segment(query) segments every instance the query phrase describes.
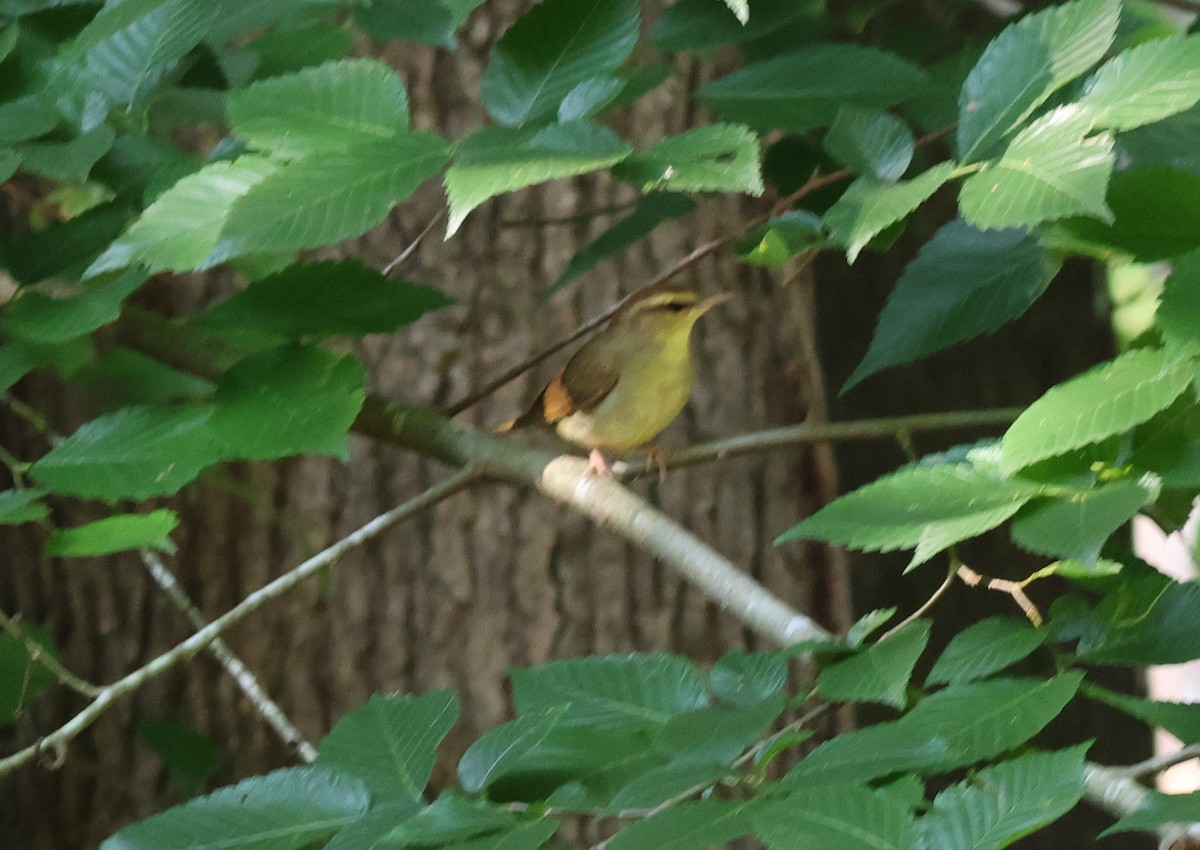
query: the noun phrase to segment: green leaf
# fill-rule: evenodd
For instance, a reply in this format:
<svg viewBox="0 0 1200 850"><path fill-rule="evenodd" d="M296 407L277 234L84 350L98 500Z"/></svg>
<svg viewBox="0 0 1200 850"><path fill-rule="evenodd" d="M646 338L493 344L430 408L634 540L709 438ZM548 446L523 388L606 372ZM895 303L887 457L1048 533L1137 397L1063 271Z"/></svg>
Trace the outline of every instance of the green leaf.
<svg viewBox="0 0 1200 850"><path fill-rule="evenodd" d="M435 289L417 284L391 280L356 259L294 265L253 283L249 287L206 312L195 320L198 324L227 329L243 329L295 339L307 336L353 335L358 336L374 333L392 333L429 312L453 304L452 299Z"/></svg>
<svg viewBox="0 0 1200 850"><path fill-rule="evenodd" d="M318 768L305 767L280 770L260 777L255 777L176 807L120 830L101 844L101 850L192 850L197 847L197 836L203 836L208 846L227 848L297 850L322 842L343 826L353 822L367 811L370 799L366 789L358 780Z"/></svg>
<svg viewBox="0 0 1200 850"><path fill-rule="evenodd" d="M0 724L7 724L18 718L18 713L40 698L45 689L56 681L56 675L42 662L34 662L22 641L6 632L0 632ZM43 653L57 659L58 654L48 634L42 629L26 623L21 623L22 634L36 646L39 654Z"/></svg>
<svg viewBox="0 0 1200 850"><path fill-rule="evenodd" d="M457 773L463 789L471 793L477 793L505 774L516 761L542 743L558 724L567 708L567 705L558 705L536 714L529 714L495 728L480 737L466 750L458 764Z"/></svg>
<svg viewBox="0 0 1200 850"><path fill-rule="evenodd" d="M857 178L825 214L825 222L835 240L846 249L847 260L852 263L872 239L891 225L903 219L937 191L953 175L954 163L944 162L934 166L910 180L887 184L869 177Z"/></svg>
<svg viewBox="0 0 1200 850"><path fill-rule="evenodd" d="M438 745L456 722L459 712L458 698L452 691L435 691L420 696L374 694L368 702L347 713L320 742L318 765L326 765L361 780L373 795L383 798L404 798L417 801L421 799L433 770Z"/></svg>
<svg viewBox="0 0 1200 850"><path fill-rule="evenodd" d="M210 408L206 406L142 406L125 408L96 418L82 426L69 438L53 448L30 468L31 476L50 491L79 497L112 500L123 498L143 499L155 495L171 495L195 478L203 468L219 461L223 457L207 426Z"/></svg>
<svg viewBox="0 0 1200 850"><path fill-rule="evenodd" d="M725 765L707 762L682 761L674 762L651 769L629 781L615 794L604 812L615 815L624 811L652 808L678 795L701 786L715 784L730 773L730 768Z"/></svg>
<svg viewBox="0 0 1200 850"><path fill-rule="evenodd" d="M224 444L226 457L265 460L306 453L327 454L343 458L347 457L347 431L356 418L365 397L366 376L361 362L353 356L340 357L318 346L294 345L251 354L229 369L218 383L209 425L213 436Z"/></svg>
<svg viewBox="0 0 1200 850"><path fill-rule="evenodd" d="M401 134L390 139L343 146L336 151L315 153L284 165L251 185L245 193L234 198L213 253L204 260L205 267L246 254L286 251L329 244L358 235L380 222L396 204L407 198L423 182L437 173L449 158L446 142L434 134L413 132Z"/></svg>
<svg viewBox="0 0 1200 850"><path fill-rule="evenodd" d="M485 801L467 797L455 791L446 791L435 802L384 835L376 847L438 846L510 829L518 823L516 816L504 809Z"/></svg>
<svg viewBox="0 0 1200 850"><path fill-rule="evenodd" d="M253 76L259 80L300 71L304 69L341 59L353 53L355 34L350 28L331 28L326 22L306 26L280 28L256 37L249 45L249 51L258 57L258 63Z"/></svg>
<svg viewBox="0 0 1200 850"><path fill-rule="evenodd" d="M577 85L565 95L557 110L557 121L563 123L590 118L602 111L611 104L625 87L626 82L615 76L601 76L587 79Z"/></svg>
<svg viewBox="0 0 1200 850"><path fill-rule="evenodd" d="M1079 106L1091 116L1096 126L1124 130L1155 122L1188 109L1200 101L1200 34L1157 39L1130 48L1108 61L1097 72Z"/></svg>
<svg viewBox="0 0 1200 850"><path fill-rule="evenodd" d="M674 764L730 765L775 722L784 708L785 698L778 696L745 708L707 707L679 714L672 718L653 737L652 746L655 751L669 756Z"/></svg>
<svg viewBox="0 0 1200 850"><path fill-rule="evenodd" d="M661 48L672 51L702 50L727 44L753 42L785 34L793 36L791 47L801 36L809 41L820 37L829 26L822 7L817 4L792 0L754 0L753 13L747 21L740 21L730 13L730 8L712 0L680 0L663 9L651 29L650 39Z"/></svg>
<svg viewBox="0 0 1200 850"><path fill-rule="evenodd" d="M562 723L569 725L585 725L601 731L607 727L621 727L631 722L649 728L663 725L675 715L708 706L708 699L704 679L692 663L675 655L653 654L645 655L593 657L551 663L512 672L513 702L520 715L539 713L555 706L570 704Z"/></svg>
<svg viewBox="0 0 1200 850"><path fill-rule="evenodd" d="M227 112L232 130L253 147L275 156L288 158L310 153L337 152L345 146L360 143L385 142L408 130L408 100L403 81L393 69L381 62L369 59L347 59L256 83L230 93L227 100Z"/></svg>
<svg viewBox="0 0 1200 850"><path fill-rule="evenodd" d="M196 788L211 778L217 769L221 751L212 739L183 723L176 721L159 722L147 722L139 724L136 731L137 738L154 752L167 768L172 778L192 788Z"/></svg>
<svg viewBox="0 0 1200 850"><path fill-rule="evenodd" d="M959 201L963 216L971 224L981 228L1031 227L1039 223L1075 215L1090 215L1110 223L1114 216L1105 201L1109 177L1115 160L1112 136L1106 135L1084 138L1092 123L1086 113L1073 105L1057 109L1041 117L1014 137L1001 157L966 179L960 191Z"/></svg>
<svg viewBox="0 0 1200 850"><path fill-rule="evenodd" d="M903 709L907 702L907 687L914 668L928 641L931 624L926 620L917 620L886 639L868 646L856 654L823 669L817 677L817 690L824 700L834 702L876 702Z"/></svg>
<svg viewBox="0 0 1200 850"><path fill-rule="evenodd" d="M824 227L821 218L806 210L791 210L772 218L763 226L753 231L738 243L737 249L739 258L750 263L771 267L781 267L798 254L819 248L825 241Z"/></svg>
<svg viewBox="0 0 1200 850"><path fill-rule="evenodd" d="M921 845L931 847L954 847L963 850L999 850L1056 820L1074 807L1081 800L1084 790L1084 763L1087 744L1056 752L1032 754L982 768L967 781L954 784L937 795L929 811L920 821Z"/></svg>
<svg viewBox="0 0 1200 850"><path fill-rule="evenodd" d="M1118 141L1121 162L1128 162L1134 167L1161 165L1187 171L1195 174L1200 173L1200 149L1192 143L1200 129L1200 106L1195 106L1190 109L1161 121L1119 134Z"/></svg>
<svg viewBox="0 0 1200 850"><path fill-rule="evenodd" d="M1200 175L1178 169L1159 166L1149 166L1114 172L1109 183L1106 201L1113 217L1111 223L1083 217L1065 220L1058 225L1070 238L1103 248L1102 256L1112 253L1143 262L1166 260L1200 247Z"/></svg>
<svg viewBox="0 0 1200 850"><path fill-rule="evenodd" d="M880 628L895 616L897 610L895 606L882 609L874 609L861 616L847 631L845 639L847 645L852 648L857 648L861 646L865 639Z"/></svg>
<svg viewBox="0 0 1200 850"><path fill-rule="evenodd" d="M519 130L497 127L484 128L461 142L453 165L447 170L444 180L450 207L447 237L454 234L470 212L491 197L557 178L578 175L610 166L626 157L632 150L609 129L581 122Z"/></svg>
<svg viewBox="0 0 1200 850"><path fill-rule="evenodd" d="M839 111L823 142L825 150L837 161L855 173L870 176L885 182L893 182L899 179L909 167L915 148L913 137L904 121L887 112L844 105Z"/></svg>
<svg viewBox="0 0 1200 850"><path fill-rule="evenodd" d="M1013 541L1029 551L1074 561L1093 563L1098 560L1103 546L1111 534L1127 523L1148 501L1152 501L1156 493L1148 492L1143 482L1119 481L1102 487L1058 495L1036 502L1014 520L1011 530Z"/></svg>
<svg viewBox="0 0 1200 850"><path fill-rule="evenodd" d="M1115 824L1099 835L1103 837L1121 832L1140 831L1158 835L1162 827L1171 824L1190 824L1200 818L1200 791L1187 794L1165 794L1155 791L1147 791L1141 805L1132 813L1124 816Z"/></svg>
<svg viewBox="0 0 1200 850"><path fill-rule="evenodd" d="M49 515L49 510L47 506L39 501L46 491L34 489L0 491L0 525L14 525L39 520Z"/></svg>
<svg viewBox="0 0 1200 850"><path fill-rule="evenodd" d="M353 823L339 830L322 850L377 850L382 847L381 840L388 835L400 824L426 808L422 800L394 798L381 803L375 802L368 813Z"/></svg>
<svg viewBox="0 0 1200 850"><path fill-rule="evenodd" d="M446 850L536 850L548 841L558 829L560 823L556 818L543 817L537 820L521 824L511 829L495 834L446 845ZM336 850L331 846L326 850Z"/></svg>
<svg viewBox="0 0 1200 850"><path fill-rule="evenodd" d="M55 298L27 289L11 301L0 315L0 326L8 334L33 343L52 344L87 335L119 318L122 302L141 285L146 276L136 269L123 273L111 281L86 287L84 293L71 298Z"/></svg>
<svg viewBox="0 0 1200 850"><path fill-rule="evenodd" d="M1085 685L1083 693L1090 698L1104 703L1143 721L1152 727L1160 727L1180 739L1183 744L1188 745L1200 742L1200 703L1182 703L1147 700L1116 693L1093 685Z"/></svg>
<svg viewBox="0 0 1200 850"><path fill-rule="evenodd" d="M109 150L116 136L109 126L102 126L64 142L38 142L27 144L21 148L21 169L55 180L78 183L84 182L99 159Z"/></svg>
<svg viewBox="0 0 1200 850"><path fill-rule="evenodd" d="M512 127L553 115L564 97L581 82L613 71L623 63L638 41L641 11L636 0L544 0L519 19L496 44L489 64L484 73L481 90L483 105L500 124Z"/></svg>
<svg viewBox="0 0 1200 850"><path fill-rule="evenodd" d="M698 92L699 98L725 117L745 123L756 129L782 129L800 132L832 123L844 104L883 108L896 104L917 93L926 80L922 71L897 56L872 48L841 44L824 44L800 50L743 68L704 86Z"/></svg>
<svg viewBox="0 0 1200 850"><path fill-rule="evenodd" d="M1003 137L1020 124L1055 91L1083 73L1104 56L1114 38L1120 14L1120 4L1115 0L1075 0L1027 16L1008 27L990 43L966 79L961 92L957 147L960 160L970 162L992 156Z"/></svg>
<svg viewBox="0 0 1200 850"><path fill-rule="evenodd" d="M782 692L787 683L788 671L786 658L782 654L765 652L749 653L734 651L722 656L713 666L710 672L709 683L713 693L721 701L739 707L751 707L759 704Z"/></svg>
<svg viewBox="0 0 1200 850"><path fill-rule="evenodd" d="M1200 655L1200 636L1194 626L1200 616L1200 586L1180 583L1157 577L1128 580L1110 592L1096 609L1070 625L1079 638L1075 654L1086 663L1134 666L1181 663Z"/></svg>
<svg viewBox="0 0 1200 850"><path fill-rule="evenodd" d="M72 557L105 555L126 550L147 548L170 552L174 552L174 546L169 537L170 532L176 528L179 522L178 516L171 510L161 509L145 514L128 514L112 516L101 520L54 532L48 540L45 547L47 554L58 557Z"/></svg>
<svg viewBox="0 0 1200 850"><path fill-rule="evenodd" d="M24 284L32 284L53 276L76 280L82 265L92 260L117 237L128 221L130 212L124 205L117 203L105 203L66 221L54 224L41 231L0 242L0 266L6 267L14 278Z"/></svg>
<svg viewBox="0 0 1200 850"><path fill-rule="evenodd" d="M610 839L609 850L698 850L724 844L752 832L751 812L757 808L754 802L709 799L696 801L685 801L631 824Z"/></svg>
<svg viewBox="0 0 1200 850"><path fill-rule="evenodd" d="M39 137L53 130L58 122L56 111L43 95L35 93L22 96L0 104L0 144L7 145Z"/></svg>
<svg viewBox="0 0 1200 850"><path fill-rule="evenodd" d="M958 219L942 227L907 266L883 310L868 352L846 383L844 392L869 376L890 367L912 361L962 341L994 331L1023 314L1044 291L1059 269L1059 262L1046 252L1034 236L1018 231L978 231Z"/></svg>
<svg viewBox="0 0 1200 850"><path fill-rule="evenodd" d="M1031 464L1124 432L1149 419L1172 403L1190 384L1195 368L1191 360L1171 352L1157 349L1140 349L1127 352L1051 389L1024 411L1008 430L1001 443L1000 465L1006 471L1015 471Z"/></svg>
<svg viewBox="0 0 1200 850"><path fill-rule="evenodd" d="M1156 323L1166 339L1181 344L1200 343L1200 250L1174 260L1171 264L1171 273L1165 282L1156 316Z"/></svg>
<svg viewBox="0 0 1200 850"><path fill-rule="evenodd" d="M213 384L201 378L175 370L137 351L117 346L102 353L92 368L81 373L78 378L79 385L95 397L104 407L111 408L139 404L151 404L182 400L205 400L212 394Z"/></svg>
<svg viewBox="0 0 1200 850"><path fill-rule="evenodd" d="M1041 493L1041 488L1033 483L995 477L981 472L965 464L949 466L910 467L884 477L830 503L777 538L776 544L798 539L813 538L866 551L889 551L916 547L909 569L922 563L953 544L994 528L1016 513L1023 504Z"/></svg>
<svg viewBox="0 0 1200 850"><path fill-rule="evenodd" d="M430 2L412 3L391 3L375 2L354 7L354 22L375 39L427 44L454 50L457 46L455 32L465 19L484 0L430 0Z"/></svg>
<svg viewBox="0 0 1200 850"><path fill-rule="evenodd" d="M748 0L722 0L725 4L734 15L740 24L745 25L749 22L750 12Z"/></svg>
<svg viewBox="0 0 1200 850"><path fill-rule="evenodd" d="M860 785L832 784L825 787L800 789L757 809L754 814L754 834L771 850L799 850L818 847L822 850L908 850L914 846L914 818L909 807L895 798Z"/></svg>
<svg viewBox="0 0 1200 850"><path fill-rule="evenodd" d="M1039 647L1047 638L1048 630L1031 628L1026 621L1004 617L990 617L972 625L953 637L934 665L926 680L927 685L963 683L985 678L1025 658Z"/></svg>
<svg viewBox="0 0 1200 850"><path fill-rule="evenodd" d="M742 192L757 196L763 192L763 183L759 168L759 145L757 136L746 127L729 123L697 128L662 140L648 149L632 154L613 169L614 175L638 186L641 191L670 190L694 192Z"/></svg>
<svg viewBox="0 0 1200 850"><path fill-rule="evenodd" d="M126 0L122 3L105 6L78 34L69 44L67 49L72 52L83 53L106 40L132 24L171 2L173 0Z"/></svg>
<svg viewBox="0 0 1200 850"><path fill-rule="evenodd" d="M200 267L217 243L218 236L234 202L279 167L275 164L260 157L246 156L232 162L217 162L179 180L143 212L140 218L87 269L85 276L89 277L135 264L143 265L151 274L166 270L178 271Z"/></svg>
<svg viewBox="0 0 1200 850"><path fill-rule="evenodd" d="M620 254L647 236L662 223L673 220L689 213L696 208L694 202L679 193L656 192L641 197L632 211L575 254L560 275L548 289L547 296L560 290L577 277L590 270L604 260Z"/></svg>

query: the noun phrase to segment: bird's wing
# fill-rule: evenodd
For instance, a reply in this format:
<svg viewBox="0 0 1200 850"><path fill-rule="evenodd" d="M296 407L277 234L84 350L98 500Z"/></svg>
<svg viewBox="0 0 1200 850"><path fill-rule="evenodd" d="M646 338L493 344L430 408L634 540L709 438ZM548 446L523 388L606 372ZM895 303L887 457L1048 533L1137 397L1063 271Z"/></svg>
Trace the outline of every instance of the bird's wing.
<svg viewBox="0 0 1200 850"><path fill-rule="evenodd" d="M596 346L586 345L571 357L563 370L551 380L539 399L544 421L553 424L575 412L590 410L600 403L615 387L619 378L619 372Z"/></svg>

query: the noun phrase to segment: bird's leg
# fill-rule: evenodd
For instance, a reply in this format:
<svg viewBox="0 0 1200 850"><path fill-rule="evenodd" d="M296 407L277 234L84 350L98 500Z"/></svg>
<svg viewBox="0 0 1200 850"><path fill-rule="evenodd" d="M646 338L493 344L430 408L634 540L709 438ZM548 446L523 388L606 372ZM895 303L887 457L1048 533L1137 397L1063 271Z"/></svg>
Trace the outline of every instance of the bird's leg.
<svg viewBox="0 0 1200 850"><path fill-rule="evenodd" d="M657 443L646 447L646 471L648 472L656 470L658 474L658 481L660 484L664 482L667 474L667 454Z"/></svg>
<svg viewBox="0 0 1200 850"><path fill-rule="evenodd" d="M597 447L590 450L587 471L600 475L609 477L613 477L614 473L603 455Z"/></svg>

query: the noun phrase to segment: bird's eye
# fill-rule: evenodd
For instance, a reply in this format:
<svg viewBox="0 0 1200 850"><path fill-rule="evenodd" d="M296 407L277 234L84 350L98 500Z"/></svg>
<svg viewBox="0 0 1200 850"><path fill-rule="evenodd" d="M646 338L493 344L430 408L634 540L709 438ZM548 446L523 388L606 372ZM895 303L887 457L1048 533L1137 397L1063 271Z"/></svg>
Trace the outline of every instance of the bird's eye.
<svg viewBox="0 0 1200 850"><path fill-rule="evenodd" d="M666 309L673 313L678 313L682 312L686 309L686 305L678 302L670 303L664 305Z"/></svg>

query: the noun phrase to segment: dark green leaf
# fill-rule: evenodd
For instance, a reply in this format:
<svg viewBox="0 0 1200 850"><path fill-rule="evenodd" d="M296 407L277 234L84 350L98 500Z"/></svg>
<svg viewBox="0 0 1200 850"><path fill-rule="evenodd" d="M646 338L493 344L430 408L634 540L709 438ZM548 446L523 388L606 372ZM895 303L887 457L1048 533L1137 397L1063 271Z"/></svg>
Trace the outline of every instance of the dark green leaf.
<svg viewBox="0 0 1200 850"><path fill-rule="evenodd" d="M345 715L320 743L318 764L327 765L362 780L373 794L383 798L421 799L433 769L438 745L457 720L459 709L458 697L451 691L436 691L419 696L374 694L368 702Z"/></svg>
<svg viewBox="0 0 1200 850"><path fill-rule="evenodd" d="M908 568L917 566L953 544L995 528L1042 491L1038 484L988 475L965 464L950 466L914 467L903 469L835 500L776 539L777 544L797 539L814 538L867 551L890 551L915 547L916 551Z"/></svg>
<svg viewBox="0 0 1200 850"><path fill-rule="evenodd" d="M361 818L339 830L322 850L382 850L381 839L425 807L422 800L394 798L385 802L373 804L369 812Z"/></svg>
<svg viewBox="0 0 1200 850"><path fill-rule="evenodd" d="M174 551L174 546L169 537L170 532L177 528L179 517L171 510L159 509L146 514L128 514L112 516L101 520L54 532L47 541L45 548L47 554L58 557L74 557L104 555L131 549L151 548L169 552Z"/></svg>
<svg viewBox="0 0 1200 850"><path fill-rule="evenodd" d="M757 809L754 814L754 834L772 850L804 850L818 847L822 850L908 850L914 846L914 818L909 807L892 796L859 785L832 784L824 787L800 789Z"/></svg>
<svg viewBox="0 0 1200 850"><path fill-rule="evenodd" d="M845 105L840 110L824 140L824 147L833 158L852 171L887 182L898 180L905 172L911 162L915 147L911 132L902 120L886 112Z"/></svg>
<svg viewBox="0 0 1200 850"><path fill-rule="evenodd" d="M809 38L820 37L820 27L828 25L819 4L797 0L754 0L752 13L747 21L739 21L729 10L716 0L680 0L662 11L651 30L651 39L659 46L670 51L699 50L734 43L743 43L768 38L783 31L810 34Z"/></svg>
<svg viewBox="0 0 1200 850"><path fill-rule="evenodd" d="M195 478L203 468L219 461L223 456L207 427L210 408L206 406L143 406L126 408L97 418L79 428L71 437L55 447L31 467L30 474L47 489L69 495L110 500L172 494Z"/></svg>
<svg viewBox="0 0 1200 850"><path fill-rule="evenodd" d="M52 105L40 94L29 94L0 104L0 144L6 145L39 137L54 129L57 124L57 115Z"/></svg>
<svg viewBox="0 0 1200 850"><path fill-rule="evenodd" d="M1118 138L1118 148L1121 160L1129 162L1134 167L1161 165L1200 174L1200 149L1193 142L1200 130L1200 106L1195 106L1184 112L1161 121L1121 134Z"/></svg>
<svg viewBox="0 0 1200 850"><path fill-rule="evenodd" d="M1100 68L1079 105L1091 115L1096 126L1124 130L1155 122L1190 108L1200 100L1200 35L1154 39L1124 51Z"/></svg>
<svg viewBox="0 0 1200 850"><path fill-rule="evenodd" d="M123 829L101 844L101 850L194 850L198 836L203 836L208 846L242 850L299 850L325 840L340 828L356 820L368 810L369 796L361 781L318 768L305 767L280 770L260 777L256 777L196 799Z"/></svg>
<svg viewBox="0 0 1200 850"><path fill-rule="evenodd" d="M507 31L494 48L492 58L483 76L481 94L484 106L501 125L516 126L554 114L563 98L581 82L613 71L623 63L636 45L639 33L640 9L636 0L545 0L525 14Z"/></svg>
<svg viewBox="0 0 1200 850"><path fill-rule="evenodd" d="M17 239L5 240L0 246L0 264L6 268L16 280L24 284L31 284L50 277L76 278L82 270L82 265L91 261L102 250L117 237L128 221L130 212L121 204L107 203L93 208L67 221L54 224L44 230Z"/></svg>
<svg viewBox="0 0 1200 850"><path fill-rule="evenodd" d="M718 763L682 761L655 767L632 779L613 796L605 811L614 815L624 811L646 809L656 806L673 797L701 786L714 784L730 773L730 767Z"/></svg>
<svg viewBox="0 0 1200 850"><path fill-rule="evenodd" d="M49 508L38 500L45 495L45 491L34 489L0 491L0 525L11 525L40 520L49 514Z"/></svg>
<svg viewBox="0 0 1200 850"><path fill-rule="evenodd" d="M198 786L210 778L217 768L220 750L212 739L187 725L176 721L150 722L141 723L136 730L137 737L157 755L175 778L190 786Z"/></svg>
<svg viewBox="0 0 1200 850"><path fill-rule="evenodd" d="M47 686L57 681L55 675L44 663L33 662L28 651L22 642L6 632L0 632L0 725L9 723L17 718L18 712L39 698ZM58 654L47 633L39 627L21 623L22 634L38 647L38 652L57 658Z"/></svg>
<svg viewBox="0 0 1200 850"><path fill-rule="evenodd" d="M751 812L756 808L755 803L711 799L707 800L681 802L645 819L634 822L615 835L609 842L609 850L700 850L725 843L752 832Z"/></svg>
<svg viewBox="0 0 1200 850"><path fill-rule="evenodd" d="M1200 584L1179 584L1164 577L1133 579L1122 583L1109 593L1097 608L1072 625L1079 637L1075 654L1088 663L1138 666L1179 663L1200 656L1200 635L1194 625L1200 620Z"/></svg>
<svg viewBox="0 0 1200 850"><path fill-rule="evenodd" d="M1200 250L1172 261L1171 274L1165 282L1156 317L1157 325L1167 339L1183 344L1200 343Z"/></svg>
<svg viewBox="0 0 1200 850"><path fill-rule="evenodd" d="M474 794L486 787L493 781L503 776L516 761L542 743L558 724L567 709L567 705L558 705L536 714L528 714L493 729L482 736L471 745L463 755L458 765L457 773L463 789Z"/></svg>
<svg viewBox="0 0 1200 850"><path fill-rule="evenodd" d="M389 831L375 847L437 846L457 842L483 835L511 830L518 822L517 817L505 809L485 801L467 797L453 791L443 793L435 802Z"/></svg>
<svg viewBox="0 0 1200 850"><path fill-rule="evenodd" d="M695 209L695 204L685 196L673 193L652 193L639 199L633 210L573 256L562 273L549 288L547 295L557 292L577 277L593 268L603 260L620 254L644 238L662 223L673 220L689 213Z"/></svg>
<svg viewBox="0 0 1200 850"><path fill-rule="evenodd" d="M1014 520L1011 531L1014 542L1033 552L1086 563L1095 563L1108 537L1132 518L1156 493L1149 492L1141 482L1120 481L1099 488L1056 495L1031 505Z"/></svg>
<svg viewBox="0 0 1200 850"><path fill-rule="evenodd" d="M879 324L866 356L846 383L844 391L865 378L888 367L912 361L962 341L994 331L1021 315L1042 294L1060 266L1038 243L1037 239L1020 231L978 231L958 219L942 227L907 266L881 314Z"/></svg>
<svg viewBox="0 0 1200 850"><path fill-rule="evenodd" d="M839 109L846 104L883 108L900 102L916 93L926 80L919 69L894 55L872 48L840 44L826 44L804 49L743 68L701 88L697 95L723 116L758 129L784 129L800 132L832 123Z"/></svg>
<svg viewBox="0 0 1200 850"><path fill-rule="evenodd" d="M211 395L213 384L201 378L175 370L137 351L120 347L105 351L95 362L94 369L83 372L78 378L79 384L95 395L100 403L109 408L141 404L153 404L181 400L201 400Z"/></svg>
<svg viewBox="0 0 1200 850"><path fill-rule="evenodd" d="M917 661L927 645L930 629L929 621L919 620L909 624L886 639L866 647L856 654L823 669L817 679L817 691L826 701L875 702L903 709L907 702L907 686Z"/></svg>
<svg viewBox="0 0 1200 850"><path fill-rule="evenodd" d="M6 333L31 343L50 344L59 343L88 334L118 319L123 301L141 285L146 276L138 270L130 270L103 284L93 283L85 287L83 293L71 298L52 298L41 293L27 289L11 301L0 316L0 325Z"/></svg>
<svg viewBox="0 0 1200 850"><path fill-rule="evenodd" d="M632 150L609 129L581 122L554 124L541 128L518 130L501 127L488 127L462 141L457 151L454 163L447 171L444 180L450 207L447 237L453 234L472 210L491 197L553 179L581 174L610 166L625 158Z"/></svg>
<svg viewBox="0 0 1200 850"><path fill-rule="evenodd" d="M776 697L746 708L708 707L678 714L654 735L652 745L656 751L670 757L673 764L708 764L731 765L776 720L783 709L785 701L782 697Z"/></svg>
<svg viewBox="0 0 1200 850"><path fill-rule="evenodd" d="M198 317L198 323L215 327L244 329L296 339L307 336L351 335L358 336L374 333L392 333L429 312L453 303L451 299L437 290L417 284L390 280L357 260L342 260L295 265L259 281Z"/></svg>
<svg viewBox="0 0 1200 850"><path fill-rule="evenodd" d="M427 0L417 3L374 2L359 5L354 11L354 21L373 38L441 46L451 50L458 46L455 32L472 10L481 4L484 0Z"/></svg>
<svg viewBox="0 0 1200 850"><path fill-rule="evenodd" d="M927 685L964 683L987 677L1028 656L1046 640L1048 633L1045 629L1032 629L1026 621L1003 617L991 617L970 626L952 639L934 665L926 680Z"/></svg>
<svg viewBox="0 0 1200 850"><path fill-rule="evenodd" d="M697 128L662 140L646 150L632 154L612 169L615 176L635 184L643 191L670 190L696 192L742 192L757 196L764 190L759 168L759 146L757 136L746 127L728 124Z"/></svg>
<svg viewBox="0 0 1200 850"><path fill-rule="evenodd" d="M115 137L113 130L107 126L103 126L65 142L38 142L27 144L21 148L21 169L55 180L80 183L86 180L94 165L110 149Z"/></svg>
<svg viewBox="0 0 1200 850"><path fill-rule="evenodd" d="M1180 739L1183 744L1188 745L1200 742L1200 703L1183 703L1156 701L1132 697L1091 685L1085 685L1084 690L1085 695L1122 711L1145 722L1152 727L1160 727Z"/></svg>
<svg viewBox="0 0 1200 850"><path fill-rule="evenodd" d="M540 847L554 835L560 823L554 818L543 817L537 820L523 823L511 829L495 834L445 845L445 850L535 850ZM326 850L336 850L331 847Z"/></svg>
<svg viewBox="0 0 1200 850"><path fill-rule="evenodd" d="M258 64L254 72L255 78L259 80L299 71L305 68L337 60L351 54L355 41L353 32L348 28L332 28L326 22L304 27L290 27L277 29L255 38L248 48L258 57Z"/></svg>
<svg viewBox="0 0 1200 850"><path fill-rule="evenodd" d="M1147 791L1142 805L1132 813L1121 818L1117 823L1101 834L1101 837L1121 832L1140 831L1158 834L1161 827L1170 824L1190 824L1200 819L1200 791L1187 794L1165 794L1154 791Z"/></svg>
<svg viewBox="0 0 1200 850"><path fill-rule="evenodd" d="M1000 461L1003 468L1012 471L1123 432L1149 419L1172 403L1190 384L1195 368L1191 360L1172 352L1155 349L1140 349L1127 352L1051 389L1029 407L1010 427L1002 440Z"/></svg>
<svg viewBox="0 0 1200 850"><path fill-rule="evenodd" d="M960 159L969 162L992 156L1003 137L1020 124L1055 91L1087 70L1105 54L1114 37L1120 14L1120 4L1115 0L1075 0L1027 16L1008 27L990 43L964 83L961 93L957 146Z"/></svg>

